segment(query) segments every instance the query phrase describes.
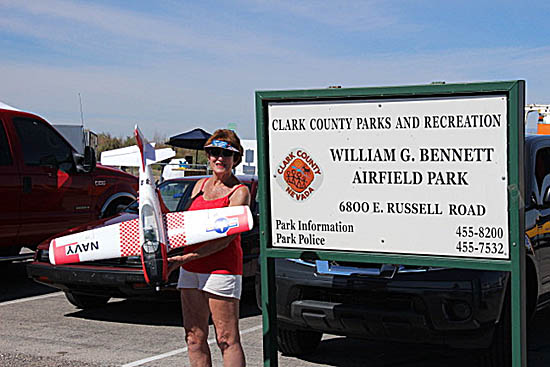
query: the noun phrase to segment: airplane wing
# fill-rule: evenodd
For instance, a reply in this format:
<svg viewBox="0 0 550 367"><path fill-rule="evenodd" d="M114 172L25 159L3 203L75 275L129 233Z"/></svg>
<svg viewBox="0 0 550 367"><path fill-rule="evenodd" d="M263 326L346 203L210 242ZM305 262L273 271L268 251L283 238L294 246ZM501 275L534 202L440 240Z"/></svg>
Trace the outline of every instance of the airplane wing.
<svg viewBox="0 0 550 367"><path fill-rule="evenodd" d="M56 238L51 241L49 251L50 263L56 265L130 256L141 255L141 249L139 235L139 219L132 220ZM174 212L163 215L163 221L168 235L168 250L174 249L250 230L253 225L253 218L248 206L234 206L223 208L181 212Z"/></svg>
<svg viewBox="0 0 550 367"><path fill-rule="evenodd" d="M179 212L174 212L165 214L168 238L168 249L171 250L184 246L198 243L230 235L247 231L252 229L253 221L252 215L248 206L233 206L224 208Z"/></svg>
<svg viewBox="0 0 550 367"><path fill-rule="evenodd" d="M100 163L104 165L114 166L140 167L140 162L141 158L140 153L140 148L136 145L102 152L100 158ZM171 158L177 153L174 150L170 148L155 149L155 161L160 161ZM149 144L154 147L154 142Z"/></svg>
<svg viewBox="0 0 550 367"><path fill-rule="evenodd" d="M139 241L139 224L138 219L132 220L94 229L55 238L50 242L49 253L49 259L51 264L56 265L114 258L139 255L141 251Z"/></svg>

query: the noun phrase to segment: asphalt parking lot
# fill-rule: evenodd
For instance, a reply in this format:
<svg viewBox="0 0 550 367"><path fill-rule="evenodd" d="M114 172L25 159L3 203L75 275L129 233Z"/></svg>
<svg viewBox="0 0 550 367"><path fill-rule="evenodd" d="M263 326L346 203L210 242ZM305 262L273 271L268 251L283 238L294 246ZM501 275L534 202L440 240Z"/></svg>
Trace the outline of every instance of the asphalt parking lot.
<svg viewBox="0 0 550 367"><path fill-rule="evenodd" d="M71 305L60 292L27 279L24 263L0 264L0 365L5 366L176 366L189 366L185 347L178 300L170 298L156 301L112 299L105 307L86 311L80 310ZM300 358L279 355L279 366L290 367L333 366L401 366L405 367L434 366L478 366L478 359L474 353L441 348L372 342L326 335L316 353ZM241 307L240 328L248 366L263 366L261 315L250 295L245 295ZM550 309L537 315L529 330L528 337L528 366L533 367L550 366ZM221 357L212 344L214 366L222 366Z"/></svg>

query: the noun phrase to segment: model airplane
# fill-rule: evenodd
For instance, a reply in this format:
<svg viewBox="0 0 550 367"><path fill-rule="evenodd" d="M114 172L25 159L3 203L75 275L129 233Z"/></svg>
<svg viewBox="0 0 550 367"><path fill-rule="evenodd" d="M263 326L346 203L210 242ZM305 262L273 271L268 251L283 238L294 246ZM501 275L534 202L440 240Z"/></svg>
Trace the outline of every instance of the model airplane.
<svg viewBox="0 0 550 367"><path fill-rule="evenodd" d="M250 230L253 225L253 219L248 206L235 206L222 208L181 212L162 213L158 194L150 165L168 158L165 154L158 154L142 135L136 125L135 135L140 154L139 189L139 218L99 228L55 238L50 242L49 257L51 263L56 265L121 257L141 255L143 269L146 281L157 289L167 282L167 262L168 252L186 246Z"/></svg>

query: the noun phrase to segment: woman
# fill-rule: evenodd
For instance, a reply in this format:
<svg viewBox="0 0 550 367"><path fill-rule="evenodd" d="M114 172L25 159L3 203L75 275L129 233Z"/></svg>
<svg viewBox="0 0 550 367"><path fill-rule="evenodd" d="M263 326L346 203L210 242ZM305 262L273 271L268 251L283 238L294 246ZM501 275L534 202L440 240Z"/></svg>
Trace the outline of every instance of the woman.
<svg viewBox="0 0 550 367"><path fill-rule="evenodd" d="M227 237L189 246L182 255L169 258L169 272L181 266L178 284L181 294L183 321L189 357L192 366L211 366L211 356L207 341L209 317L211 316L215 328L217 343L223 356L224 366L245 366L245 359L241 344L238 324L239 318L239 302L242 284L242 250L240 244L240 235L232 235ZM213 175L198 181L193 190L189 210L209 209L228 206L249 205L250 195L248 188L233 175L232 169L241 162L243 151L240 140L232 130L219 129L215 131L205 144L205 149Z"/></svg>

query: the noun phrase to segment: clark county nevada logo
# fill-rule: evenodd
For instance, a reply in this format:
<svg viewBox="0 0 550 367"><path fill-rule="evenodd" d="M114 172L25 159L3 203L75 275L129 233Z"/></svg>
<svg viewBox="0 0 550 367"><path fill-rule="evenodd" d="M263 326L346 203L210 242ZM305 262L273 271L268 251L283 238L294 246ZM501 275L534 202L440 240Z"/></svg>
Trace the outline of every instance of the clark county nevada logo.
<svg viewBox="0 0 550 367"><path fill-rule="evenodd" d="M323 178L323 172L320 166L308 152L301 148L294 148L288 153L276 168L276 180L282 189L293 199L298 202L305 201L318 189L322 182Z"/></svg>

